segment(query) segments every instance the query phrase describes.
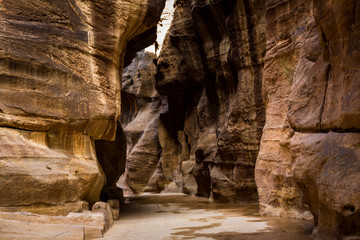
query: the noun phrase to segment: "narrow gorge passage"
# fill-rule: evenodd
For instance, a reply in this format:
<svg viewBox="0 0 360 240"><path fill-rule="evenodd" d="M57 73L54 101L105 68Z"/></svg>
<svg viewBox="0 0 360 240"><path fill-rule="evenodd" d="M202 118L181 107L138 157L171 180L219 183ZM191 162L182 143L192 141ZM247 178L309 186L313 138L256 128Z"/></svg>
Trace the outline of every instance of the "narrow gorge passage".
<svg viewBox="0 0 360 240"><path fill-rule="evenodd" d="M360 0L92 0L0 0L0 240L46 240L53 239L72 240L109 239L308 239L321 240L360 240Z"/></svg>
<svg viewBox="0 0 360 240"><path fill-rule="evenodd" d="M311 233L313 226L312 222L295 219L263 217L258 215L258 208L257 204L245 203L247 204L229 204L211 203L205 198L201 198L180 194L146 194L138 196L129 197L125 203L121 206L120 219L114 223L113 227L106 233L102 239L108 240L123 239L121 240L152 239L239 239L245 240L270 239L284 240L286 239L299 240L303 240L310 239Z"/></svg>

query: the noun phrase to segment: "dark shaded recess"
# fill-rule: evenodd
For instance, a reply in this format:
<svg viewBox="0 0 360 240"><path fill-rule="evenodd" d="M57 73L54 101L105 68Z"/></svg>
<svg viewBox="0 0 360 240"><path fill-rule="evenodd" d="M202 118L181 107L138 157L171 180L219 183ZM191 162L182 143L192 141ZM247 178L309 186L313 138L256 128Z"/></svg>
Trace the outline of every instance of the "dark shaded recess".
<svg viewBox="0 0 360 240"><path fill-rule="evenodd" d="M194 60L197 61L197 56L195 59L191 59L190 55L197 54L197 50L198 42L197 37L192 35L185 35L178 36L168 35L170 48L176 52L177 59L169 60L171 59L162 60L157 63L156 67L157 71L155 75L156 83L155 87L158 92L163 95L179 94L183 94L193 90L197 86L201 85L201 79L204 78L203 72L196 68L195 65ZM170 72L175 72L178 74L173 74L169 76L164 76L164 74L169 67L173 70ZM189 53L194 52L191 54Z"/></svg>
<svg viewBox="0 0 360 240"><path fill-rule="evenodd" d="M197 104L200 98L200 94L202 91L202 87L197 85L193 85L192 90L187 91L182 94L171 94L167 95L168 107L167 111L160 114L160 119L164 125L167 130L177 142L178 137L177 132L184 130L184 126L186 114L191 112Z"/></svg>
<svg viewBox="0 0 360 240"><path fill-rule="evenodd" d="M165 84L163 84L160 88L157 84L156 87L156 89L158 93L162 95L173 96L179 96L184 95L184 92L187 92L192 91L190 90L198 87L198 84L194 81L192 84L189 80L189 84L185 84L182 82L169 82ZM162 71L158 71L155 76L157 80L157 82L164 78ZM163 65L161 62L158 66L161 68Z"/></svg>
<svg viewBox="0 0 360 240"><path fill-rule="evenodd" d="M205 197L209 198L210 197L211 187L211 180L209 167L209 163L205 162L204 163L205 156L203 150L199 149L195 152L196 159L196 163L197 163L194 168L192 173L194 176L198 186L197 192L197 196L201 197Z"/></svg>
<svg viewBox="0 0 360 240"><path fill-rule="evenodd" d="M211 37L211 43L215 46L214 50L216 51L215 56L220 56L218 45L219 46L223 38L223 34L219 29L219 24L213 15L214 10L221 11L223 7L218 3L210 5L206 5L203 7L194 7L192 10L192 16L198 37L199 41L199 45L201 46L199 50L201 55L204 66L209 66L209 62L206 56L204 48L203 49L204 44L202 41L201 32L204 31L203 25L207 26L205 29L207 36ZM222 73L216 69L212 69L205 67L205 73L206 71L207 76L204 81L204 85L208 98L215 101L218 101L217 88L222 89L227 92L229 92L229 87L223 76L217 75ZM209 61L213 61L212 65L221 68L220 58L215 58L209 59ZM225 30L225 21L222 26ZM227 8L227 4L225 4L225 8Z"/></svg>
<svg viewBox="0 0 360 240"><path fill-rule="evenodd" d="M215 122L217 121L219 114L220 104L219 99L217 94L216 83L216 79L215 74L213 74L206 66L206 79L204 79L203 84L204 88L207 98L208 102L207 106L209 110L209 117Z"/></svg>
<svg viewBox="0 0 360 240"><path fill-rule="evenodd" d="M168 95L168 111L164 113L161 113L159 118L160 120L164 125L164 126L171 136L176 142L178 138L178 131L183 130L184 128L184 124L186 105L186 95L184 94L179 94L177 95Z"/></svg>
<svg viewBox="0 0 360 240"><path fill-rule="evenodd" d="M221 1L220 3L223 14L224 12L225 17L229 16L230 14L233 10L236 3L236 0L224 0L226 1Z"/></svg>
<svg viewBox="0 0 360 240"><path fill-rule="evenodd" d="M340 223L339 230L340 235L355 235L360 236L360 210L356 209L354 205L349 204L343 207L345 215L344 213L340 219Z"/></svg>
<svg viewBox="0 0 360 240"><path fill-rule="evenodd" d="M235 193L236 198L232 201L239 202L259 202L259 198L256 186L255 188L251 186L247 185L240 185L242 186L237 186L237 188L235 190L236 195ZM252 172L254 172L254 168L247 168L246 170L250 172ZM254 175L253 173L252 173L252 179Z"/></svg>
<svg viewBox="0 0 360 240"><path fill-rule="evenodd" d="M222 40L222 35L218 28L218 24L212 14L211 10L209 6L206 7L194 7L192 10L192 17L194 21L194 24L196 28L197 32L202 32L202 27L201 29L202 24L206 23L206 26L210 26L205 29L210 37L211 36L215 46L219 45ZM216 7L220 7L221 10L221 6L215 6L214 8Z"/></svg>
<svg viewBox="0 0 360 240"><path fill-rule="evenodd" d="M120 119L121 125L125 128L129 123L135 119L139 111L139 104L137 99L134 95L129 93L125 91L121 91L121 114Z"/></svg>
<svg viewBox="0 0 360 240"><path fill-rule="evenodd" d="M155 42L156 41L157 33L157 27L155 26L144 32L132 38L127 44L126 51L124 59L124 67L128 66L131 63L137 52L149 46Z"/></svg>
<svg viewBox="0 0 360 240"><path fill-rule="evenodd" d="M258 50L256 49L259 49L257 40L256 39L256 31L255 24L253 20L253 16L255 15L249 2L249 0L244 0L244 7L246 14L246 19L248 36L248 40L249 48L251 56L251 63L252 65L256 65L260 63L260 61L258 58L258 53L257 55Z"/></svg>
<svg viewBox="0 0 360 240"><path fill-rule="evenodd" d="M198 24L204 20L200 17L206 16L213 21L211 21L213 25L207 23L207 26L211 26L209 29L214 32L215 36L222 36L216 27L216 31L214 26L217 26L215 21L212 17L210 12L202 14L202 8L193 8L192 11L192 16L196 30L197 38L199 42L199 50L203 64L205 74L205 78L202 79L202 84L204 88L207 98L209 104L206 106L209 108L211 115L210 117L215 121L217 121L220 105L216 87L216 73L214 73L209 69L206 55L203 42L201 37L198 31L200 30ZM221 41L221 37L217 40L219 44ZM205 18L204 22L206 22Z"/></svg>
<svg viewBox="0 0 360 240"><path fill-rule="evenodd" d="M194 176L198 186L197 193L196 195L200 197L204 197L208 198L210 197L211 187L211 179L210 174L209 167L207 162L204 162L205 156L203 152L203 150L199 149L195 152L196 160L196 164L192 172L193 176Z"/></svg>
<svg viewBox="0 0 360 240"><path fill-rule="evenodd" d="M119 122L117 125L116 137L114 141L98 140L95 141L95 146L97 158L103 170L106 177L106 183L103 188L100 195L100 201L106 201L110 199L118 199L123 200L123 194L122 190L115 185L121 175L125 172L126 156L126 138L123 130Z"/></svg>
<svg viewBox="0 0 360 240"><path fill-rule="evenodd" d="M263 68L263 64L254 67L254 75L255 73L254 82L254 91L256 114L256 119L258 123L257 126L256 135L256 139L261 140L264 124L265 126L265 107L262 96L262 77L263 71L262 73Z"/></svg>

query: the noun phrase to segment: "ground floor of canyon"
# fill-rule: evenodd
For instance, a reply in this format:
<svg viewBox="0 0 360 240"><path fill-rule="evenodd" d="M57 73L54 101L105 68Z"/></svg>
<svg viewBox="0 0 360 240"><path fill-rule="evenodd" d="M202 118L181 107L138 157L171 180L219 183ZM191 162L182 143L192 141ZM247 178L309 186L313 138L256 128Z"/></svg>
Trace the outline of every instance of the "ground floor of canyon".
<svg viewBox="0 0 360 240"><path fill-rule="evenodd" d="M221 204L208 202L208 199L192 197L185 195L142 195L128 198L121 208L120 218L105 235L103 239L113 240L117 239L126 240L134 240L139 239L143 240L186 239L227 239L256 240L260 239L283 240L303 240L310 239L313 223L308 221L285 218L275 218L258 216L258 205L246 203L242 204Z"/></svg>

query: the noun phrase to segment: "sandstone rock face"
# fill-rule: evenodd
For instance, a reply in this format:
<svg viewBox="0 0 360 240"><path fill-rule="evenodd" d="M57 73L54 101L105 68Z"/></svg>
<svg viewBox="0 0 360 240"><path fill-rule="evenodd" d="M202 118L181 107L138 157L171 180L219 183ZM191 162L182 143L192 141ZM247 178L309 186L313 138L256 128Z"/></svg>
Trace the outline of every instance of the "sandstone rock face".
<svg viewBox="0 0 360 240"><path fill-rule="evenodd" d="M356 1L340 2L314 0L300 1L266 1L267 39L267 49L264 68L263 93L266 104L266 120L256 167L256 177L262 213L274 215L309 218L308 207L314 218L316 227L313 232L314 237L320 239L336 239L347 236L359 235L359 185L358 177L360 172L359 143L359 103L360 99L359 72L360 53L359 48L360 20L358 16L359 5Z"/></svg>
<svg viewBox="0 0 360 240"><path fill-rule="evenodd" d="M259 199L261 214L311 219L315 221L314 237L318 239L334 239L360 237L360 69L360 1L304 0L300 1L280 0L213 0L177 0L173 21L158 59L154 62L154 55L138 51L155 40L156 25L164 0L59 1L21 1L7 0L1 2L0 17L0 211L27 211L51 215L65 215L71 212L82 212L101 197L103 201L121 196L116 187L117 178L125 171L119 184L129 193L148 191L182 192L209 197L217 201L238 201ZM107 223L101 223L100 232L107 229L118 214L105 203L96 203L92 209ZM65 237L69 239L87 235L100 235L98 227L69 226L73 231ZM1 214L0 225L14 224L13 215ZM35 223L29 223L22 231L41 228ZM51 235L60 234L57 229L51 228ZM88 223L86 214L77 216ZM121 81L122 68L128 65ZM121 111L121 127L117 127ZM124 167L125 151L128 163ZM30 216L31 222L39 216ZM78 222L72 218L70 225ZM61 220L47 216L56 222Z"/></svg>
<svg viewBox="0 0 360 240"><path fill-rule="evenodd" d="M179 166L180 174L173 174L176 188L181 189L185 192L211 197L218 201L234 201L256 199L257 195L254 177L254 166L259 147L259 143L264 120L264 111L261 94L262 67L265 50L265 20L262 13L265 4L261 1L215 1L207 4L202 1L178 1L172 24L167 35L157 63L156 88L160 94L167 95L168 101L168 110L160 115L163 130L167 133L159 136L160 143L164 142L168 146L173 146L166 153L162 152L162 156L172 160L172 166ZM259 11L254 10L259 7Z"/></svg>
<svg viewBox="0 0 360 240"><path fill-rule="evenodd" d="M292 154L294 158L293 172L296 180L305 196L306 199L314 216L316 227L313 232L314 236L320 239L334 238L343 235L352 235L359 234L360 224L360 212L359 208L360 200L360 174L360 133L300 133L296 132L292 138L290 143Z"/></svg>
<svg viewBox="0 0 360 240"><path fill-rule="evenodd" d="M17 1L7 0L1 2L0 13L0 150L0 205L3 210L26 207L26 209L37 212L44 208L43 214L50 208L52 213L66 214L76 208L81 209L75 204L84 201L93 203L99 199L100 192L105 182L104 173L96 158L94 139L115 140L117 121L120 115L120 82L125 54L128 62L133 51L146 47L156 34L155 27L164 6L164 0L125 1L64 1L60 0L50 1L37 0L33 1ZM114 176L111 172L107 177L109 187L115 184ZM106 162L103 166L106 174L112 169ZM115 167L118 177L121 173L120 163ZM131 40L140 36L142 38L135 44ZM105 156L103 161L108 161L112 156ZM103 146L98 153L107 148ZM67 203L69 208L64 207Z"/></svg>
<svg viewBox="0 0 360 240"><path fill-rule="evenodd" d="M27 212L15 212L17 213L0 212L0 233L1 239L36 239L40 240L57 239L97 239L103 237L103 233L110 227L113 221L113 216L111 216L111 210L106 203L101 202L94 205L94 211L92 212L88 211L83 213L70 213L66 216L51 216L35 214Z"/></svg>
<svg viewBox="0 0 360 240"><path fill-rule="evenodd" d="M37 132L13 129L2 127L0 130L0 140L2 148L0 153L1 165L0 178L1 188L0 201L2 206L21 208L24 205L29 205L36 204L43 214L60 213L62 211L53 209L55 205L59 205L60 210L62 204L85 200L91 202L95 202L99 195L105 179L100 166L96 159L96 155L92 146L93 142L90 137L82 134L43 132ZM64 209L65 211L74 210L71 206L70 209Z"/></svg>
<svg viewBox="0 0 360 240"><path fill-rule="evenodd" d="M130 65L124 69L122 84L122 101L123 105L121 119L121 125L123 126L127 141L127 153L126 172L122 177L118 185L122 187L127 195L142 192L149 190L159 192L158 186L156 181L151 184L146 190L146 188L155 171L160 171L161 178L161 167L158 162L161 149L158 137L158 125L160 112L162 105L161 98L155 90L155 81L154 77L156 69L153 61L156 57L153 53L145 52L138 52L136 57Z"/></svg>
<svg viewBox="0 0 360 240"><path fill-rule="evenodd" d="M25 3L17 1L3 1L1 11L1 71L1 125L31 130L43 131L50 130L83 132L95 138L113 139L115 135L116 120L120 114L120 89L119 72L122 68L122 64L127 42L130 38L143 32L155 25L160 13L162 4L157 1L145 1L134 4L130 1L101 1L91 2L75 1L71 3L60 1L44 1L40 0L30 3ZM151 14L156 14L149 19L145 19Z"/></svg>
<svg viewBox="0 0 360 240"><path fill-rule="evenodd" d="M318 44L320 31L315 25L312 15L311 1L294 2L290 1L267 1L266 6L267 32L266 30L267 45L263 75L263 94L266 104L266 121L263 131L261 146L256 165L256 181L258 189L261 212L266 214L304 218L311 217L307 209L307 205L291 171L293 162L290 150L289 143L294 131L289 122L288 116L293 110L289 108L290 96L295 95L292 91L292 86L297 86L295 76L298 76L299 82L309 79L304 75L310 72L319 80L310 78L315 84L320 85L322 76L321 71L315 68L313 72L309 71L321 53L322 49ZM301 122L311 123L317 116L311 110L320 109L316 98L312 98L311 101L293 101L296 106L308 105L312 109L301 117ZM320 91L312 87L308 87L314 92ZM298 113L295 111L294 117L299 117ZM300 56L304 57L301 64ZM323 63L317 63L322 67Z"/></svg>

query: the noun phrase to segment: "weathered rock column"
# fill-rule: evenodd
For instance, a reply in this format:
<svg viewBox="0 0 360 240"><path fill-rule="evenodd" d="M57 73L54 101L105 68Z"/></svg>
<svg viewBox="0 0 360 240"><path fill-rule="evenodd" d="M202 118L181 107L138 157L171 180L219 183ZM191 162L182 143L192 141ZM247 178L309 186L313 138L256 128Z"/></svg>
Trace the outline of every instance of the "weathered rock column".
<svg viewBox="0 0 360 240"><path fill-rule="evenodd" d="M257 199L256 185L254 179L254 168L259 146L264 119L264 110L261 93L261 88L263 59L265 52L265 34L264 1L214 1L210 2L178 0L172 25L165 40L163 49L160 54L158 61L156 80L159 93L168 96L169 104L167 113L163 115L164 121L169 121L165 127L169 133L170 138L177 144L178 150L172 158L181 163L180 169L182 173L184 191L194 193L194 187L198 189L197 194L209 197L210 195L217 201L240 201ZM194 177L197 182L194 186Z"/></svg>
<svg viewBox="0 0 360 240"><path fill-rule="evenodd" d="M360 190L359 177L360 171L359 138L360 94L359 69L358 64L360 60L359 40L360 32L359 3L355 1L338 2L314 0L297 2L289 1L266 1L267 37L267 51L265 60L263 86L266 105L266 120L256 167L256 179L260 200L261 212L266 214L304 218L310 218L308 208L314 217L316 227L313 232L313 237L321 239L332 239L359 234L360 220L359 216Z"/></svg>

